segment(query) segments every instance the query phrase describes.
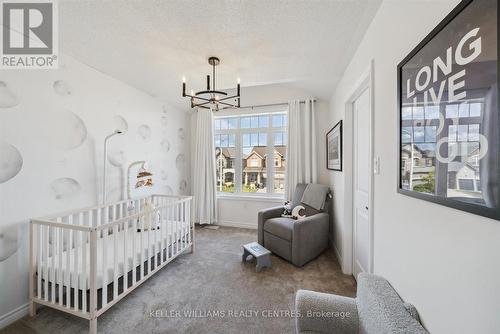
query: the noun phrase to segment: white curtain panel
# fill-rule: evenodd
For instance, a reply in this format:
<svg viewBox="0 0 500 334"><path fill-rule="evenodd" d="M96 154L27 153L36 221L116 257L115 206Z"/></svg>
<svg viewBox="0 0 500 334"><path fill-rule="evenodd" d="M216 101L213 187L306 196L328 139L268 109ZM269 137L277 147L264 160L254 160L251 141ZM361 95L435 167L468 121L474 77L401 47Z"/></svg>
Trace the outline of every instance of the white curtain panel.
<svg viewBox="0 0 500 334"><path fill-rule="evenodd" d="M202 224L214 224L217 220L216 191L216 167L213 128L213 114L211 110L205 109L199 109L197 113L196 120L195 154L194 159L193 191L194 199L193 207L195 222Z"/></svg>
<svg viewBox="0 0 500 334"><path fill-rule="evenodd" d="M295 187L297 183L317 183L317 155L315 123L315 104L313 99L307 99L304 104L297 100L289 101L288 124L288 148L287 161L286 184L286 194L288 199L291 200Z"/></svg>

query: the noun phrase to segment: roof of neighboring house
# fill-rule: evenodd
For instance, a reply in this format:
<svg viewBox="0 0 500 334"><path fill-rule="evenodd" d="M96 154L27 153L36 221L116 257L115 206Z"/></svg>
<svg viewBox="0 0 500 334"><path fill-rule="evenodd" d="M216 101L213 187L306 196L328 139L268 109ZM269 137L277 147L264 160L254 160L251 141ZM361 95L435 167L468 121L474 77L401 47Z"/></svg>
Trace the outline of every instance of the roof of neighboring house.
<svg viewBox="0 0 500 334"><path fill-rule="evenodd" d="M252 153L256 153L263 158L267 156L267 146L257 146L253 147L251 152L245 157L243 158L245 159L252 155ZM274 149L279 155L284 156L286 152L286 147L284 146L278 146L274 147Z"/></svg>
<svg viewBox="0 0 500 334"><path fill-rule="evenodd" d="M448 172L457 172L463 168L466 167L474 171L477 171L477 169L473 166L470 164L466 162L459 162L453 161L449 163L448 164Z"/></svg>
<svg viewBox="0 0 500 334"><path fill-rule="evenodd" d="M236 156L236 148L222 148L222 153L226 158L235 158ZM216 148L218 149L216 150L221 150L221 148ZM219 151L217 152L217 156L219 155Z"/></svg>
<svg viewBox="0 0 500 334"><path fill-rule="evenodd" d="M249 154L243 157L243 159L246 159L254 153L258 154L261 158L265 158L267 155L267 146L257 146L253 147ZM217 148L217 157L219 154L219 150L222 150L222 154L227 158L236 158L236 148ZM277 146L273 149L280 155L283 156L286 154L286 147L284 146Z"/></svg>

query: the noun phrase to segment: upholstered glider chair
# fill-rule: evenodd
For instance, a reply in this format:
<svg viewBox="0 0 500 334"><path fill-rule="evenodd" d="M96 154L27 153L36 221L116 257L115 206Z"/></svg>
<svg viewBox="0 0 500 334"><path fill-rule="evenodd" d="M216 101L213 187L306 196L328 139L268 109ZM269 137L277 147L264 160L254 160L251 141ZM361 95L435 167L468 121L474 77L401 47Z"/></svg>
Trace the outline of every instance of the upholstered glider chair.
<svg viewBox="0 0 500 334"><path fill-rule="evenodd" d="M329 217L324 208L327 208L326 198L322 209L316 209L302 202L303 196L308 184L297 184L292 200L292 208L298 205L304 206L306 218L295 220L291 218L280 217L283 213L283 206L266 209L259 211L258 216L258 242L273 253L289 261L297 266L302 266L318 256L328 248Z"/></svg>

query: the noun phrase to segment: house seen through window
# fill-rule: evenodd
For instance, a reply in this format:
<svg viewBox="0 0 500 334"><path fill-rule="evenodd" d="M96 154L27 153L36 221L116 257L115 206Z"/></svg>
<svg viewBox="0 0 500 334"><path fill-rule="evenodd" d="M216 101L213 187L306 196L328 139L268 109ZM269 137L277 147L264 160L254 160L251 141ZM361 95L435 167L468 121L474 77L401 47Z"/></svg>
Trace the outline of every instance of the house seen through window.
<svg viewBox="0 0 500 334"><path fill-rule="evenodd" d="M285 111L270 113L263 113L248 115L241 115L236 117L220 116L215 118L214 123L217 182L217 190L221 193L250 193L267 195L284 194L286 162L287 118Z"/></svg>

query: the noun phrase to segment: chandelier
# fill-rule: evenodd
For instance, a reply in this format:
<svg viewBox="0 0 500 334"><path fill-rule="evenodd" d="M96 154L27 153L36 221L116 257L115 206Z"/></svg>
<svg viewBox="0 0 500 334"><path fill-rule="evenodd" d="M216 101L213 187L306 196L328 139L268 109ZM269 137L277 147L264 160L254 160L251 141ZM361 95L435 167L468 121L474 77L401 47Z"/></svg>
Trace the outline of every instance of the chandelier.
<svg viewBox="0 0 500 334"><path fill-rule="evenodd" d="M236 95L230 96L226 92L217 90L216 85L216 67L221 63L218 57L209 57L208 62L212 67L212 77L207 74L207 86L206 90L200 91L195 93L192 89L190 94L186 94L186 83L185 78L183 78L182 89L182 97L189 97L191 101L191 108L199 107L198 108L210 109L217 111L228 108L240 108L240 80L238 79L236 91Z"/></svg>

